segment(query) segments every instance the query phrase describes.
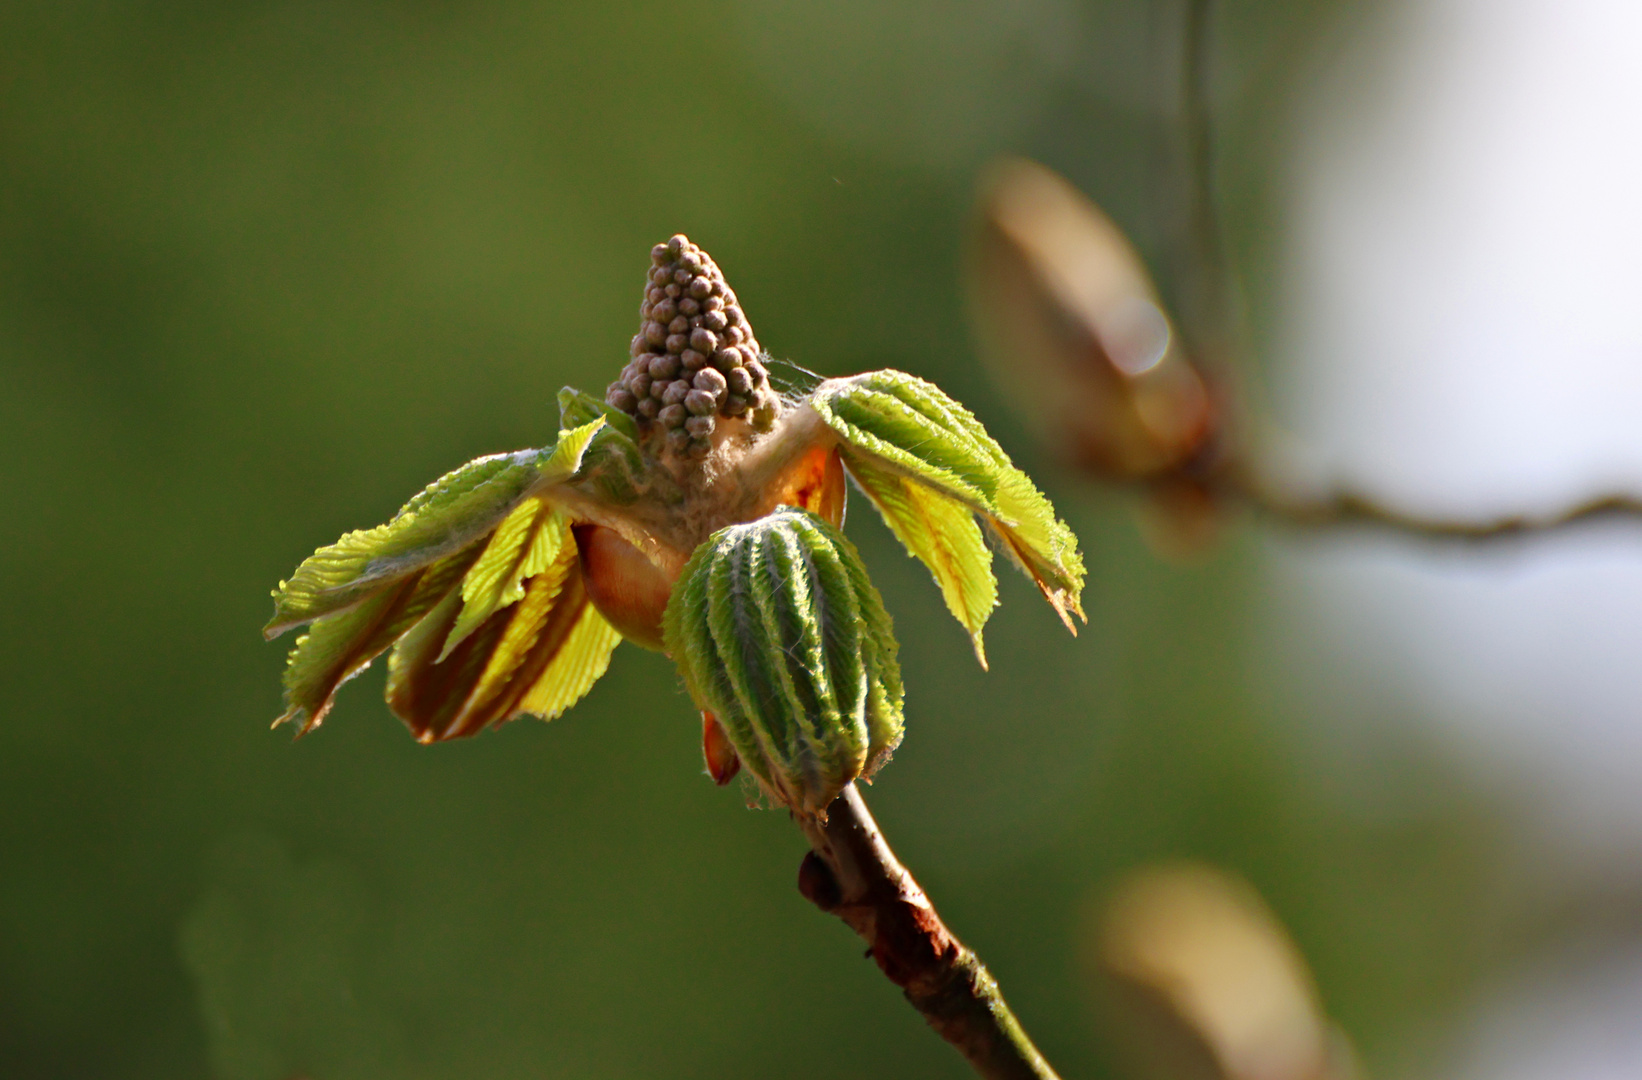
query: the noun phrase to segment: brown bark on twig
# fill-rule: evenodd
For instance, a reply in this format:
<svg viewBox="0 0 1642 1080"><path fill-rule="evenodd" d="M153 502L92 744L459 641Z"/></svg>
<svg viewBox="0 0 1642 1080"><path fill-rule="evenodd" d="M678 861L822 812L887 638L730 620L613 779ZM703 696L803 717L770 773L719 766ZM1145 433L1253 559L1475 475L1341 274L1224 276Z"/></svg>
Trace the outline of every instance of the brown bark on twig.
<svg viewBox="0 0 1642 1080"><path fill-rule="evenodd" d="M844 920L869 946L871 956L938 1033L961 1052L980 1076L993 1080L1057 1080L1057 1076L1025 1034L984 965L947 928L924 892L888 846L853 783L829 806L825 823L798 817L813 849L805 858L799 873L799 890L819 908Z"/></svg>

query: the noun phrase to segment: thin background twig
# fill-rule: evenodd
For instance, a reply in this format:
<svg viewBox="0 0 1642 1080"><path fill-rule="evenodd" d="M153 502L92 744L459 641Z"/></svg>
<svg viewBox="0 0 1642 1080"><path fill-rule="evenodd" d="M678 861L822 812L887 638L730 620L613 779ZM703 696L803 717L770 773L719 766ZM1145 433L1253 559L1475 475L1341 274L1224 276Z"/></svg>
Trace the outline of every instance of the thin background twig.
<svg viewBox="0 0 1642 1080"><path fill-rule="evenodd" d="M1544 514L1511 513L1480 521L1427 516L1400 510L1364 493L1334 484L1309 492L1281 480L1231 433L1234 443L1199 480L1211 495L1223 501L1241 504L1277 524L1304 529L1370 528L1432 541L1474 544L1516 540L1611 521L1642 522L1642 497L1620 493L1599 495L1569 507ZM1235 342L1230 269L1215 191L1215 147L1212 105L1212 35L1215 12L1214 0L1185 0L1181 48L1181 111L1185 157L1185 250L1186 338L1195 360L1215 379L1228 378L1224 363Z"/></svg>

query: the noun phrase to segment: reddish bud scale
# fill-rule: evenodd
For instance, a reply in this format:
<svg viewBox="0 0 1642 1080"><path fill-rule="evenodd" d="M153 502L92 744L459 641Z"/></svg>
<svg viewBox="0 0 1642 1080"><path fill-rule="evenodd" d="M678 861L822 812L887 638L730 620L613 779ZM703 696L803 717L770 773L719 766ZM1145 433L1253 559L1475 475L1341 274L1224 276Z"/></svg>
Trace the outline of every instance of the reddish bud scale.
<svg viewBox="0 0 1642 1080"><path fill-rule="evenodd" d="M635 547L610 528L586 523L572 527L578 550L581 574L590 600L607 621L627 639L646 648L660 651L662 647L662 616L671 594L672 581Z"/></svg>
<svg viewBox="0 0 1642 1080"><path fill-rule="evenodd" d="M703 710L703 752L707 773L719 787L729 783L740 771L741 763L727 733L711 712Z"/></svg>

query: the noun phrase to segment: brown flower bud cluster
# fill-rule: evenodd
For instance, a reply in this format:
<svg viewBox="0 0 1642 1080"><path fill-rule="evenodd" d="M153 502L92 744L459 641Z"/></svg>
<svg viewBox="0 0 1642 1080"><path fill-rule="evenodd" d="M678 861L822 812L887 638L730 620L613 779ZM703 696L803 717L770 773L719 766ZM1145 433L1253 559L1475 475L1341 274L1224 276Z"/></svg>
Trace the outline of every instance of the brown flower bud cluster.
<svg viewBox="0 0 1642 1080"><path fill-rule="evenodd" d="M607 388L606 402L638 418L642 428L661 431L670 451L699 457L707 455L720 418L744 418L763 429L779 409L756 339L735 295L711 257L681 233L654 247L641 316L640 332L632 339L631 360L618 380Z"/></svg>

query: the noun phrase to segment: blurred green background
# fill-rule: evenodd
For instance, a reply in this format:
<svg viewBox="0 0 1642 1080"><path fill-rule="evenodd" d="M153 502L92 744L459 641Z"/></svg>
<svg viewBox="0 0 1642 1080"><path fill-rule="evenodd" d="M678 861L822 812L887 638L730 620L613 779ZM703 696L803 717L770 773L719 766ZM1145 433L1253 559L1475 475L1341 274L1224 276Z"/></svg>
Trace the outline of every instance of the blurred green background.
<svg viewBox="0 0 1642 1080"><path fill-rule="evenodd" d="M1067 1077L1117 1075L1085 963L1088 914L1118 873L1157 857L1197 855L1242 872L1268 897L1314 964L1324 997L1376 1068L1401 1062L1502 945L1488 918L1498 819L1430 757L1385 761L1371 778L1399 812L1364 815L1333 796L1292 746L1250 636L1261 602L1256 542L1237 533L1201 566L1167 567L1146 552L1121 504L1048 465L977 366L962 313L960 271L976 170L997 152L1025 152L1063 170L1131 229L1169 291L1177 9L1141 2L624 4L337 2L7 4L0 8L0 463L6 495L0 576L0 1075L19 1078L963 1077L967 1070L885 983L848 931L797 896L798 831L702 776L698 722L663 659L626 647L588 700L551 726L528 719L459 745L417 746L384 708L377 670L348 688L324 729L299 743L270 731L286 644L260 641L271 586L318 544L383 519L426 481L472 456L550 442L561 384L600 391L626 357L650 245L681 229L713 252L772 351L827 374L891 365L933 378L974 408L1047 489L1087 545L1090 627L1074 641L1014 578L987 633L993 671L982 674L928 579L858 502L850 525L898 622L908 688L908 740L871 794L884 827L956 929L998 973L1023 1021ZM1257 328L1272 225L1263 177L1284 143L1280 104L1342 13L1327 0L1231 4L1224 26L1226 202Z"/></svg>

